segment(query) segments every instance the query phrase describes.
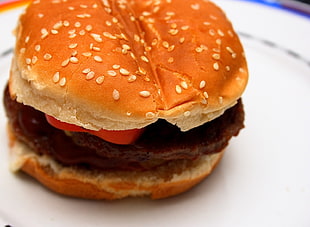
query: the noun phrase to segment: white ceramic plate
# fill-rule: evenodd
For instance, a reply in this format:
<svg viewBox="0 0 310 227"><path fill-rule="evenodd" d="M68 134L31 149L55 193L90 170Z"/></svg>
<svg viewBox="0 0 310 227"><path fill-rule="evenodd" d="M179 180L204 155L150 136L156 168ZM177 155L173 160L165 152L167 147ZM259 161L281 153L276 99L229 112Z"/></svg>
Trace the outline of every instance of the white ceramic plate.
<svg viewBox="0 0 310 227"><path fill-rule="evenodd" d="M217 3L223 7L239 32L246 35L241 36L248 58L250 73L250 81L243 98L246 112L246 128L240 133L239 137L232 140L223 160L211 176L192 190L182 195L165 200L153 201L146 199L127 199L113 202L99 201L89 201L62 197L47 190L28 177L22 174L14 175L8 171L8 151L5 130L5 115L2 107L0 107L0 138L1 142L0 163L0 227L10 225L15 227L70 226L127 226L210 226L214 227L239 226L276 226L287 227L291 226L306 227L310 226L310 67L310 22L309 18L254 3L224 0L218 0ZM10 33L14 26L19 10L15 10L0 14L0 54L13 47L14 40ZM11 54L0 57L0 83L2 89L7 81Z"/></svg>

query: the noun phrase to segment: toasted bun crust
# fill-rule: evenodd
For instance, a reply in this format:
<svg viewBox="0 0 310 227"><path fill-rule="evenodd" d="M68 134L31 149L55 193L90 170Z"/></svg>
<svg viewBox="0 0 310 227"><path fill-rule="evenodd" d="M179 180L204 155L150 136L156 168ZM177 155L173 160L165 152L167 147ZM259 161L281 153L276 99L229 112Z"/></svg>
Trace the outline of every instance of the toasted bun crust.
<svg viewBox="0 0 310 227"><path fill-rule="evenodd" d="M69 0L65 1L33 1L20 18L16 31L16 45L10 80L10 93L19 101L66 122L95 130L102 128L119 130L143 127L161 118L179 126L184 131L202 124L217 117L234 104L244 91L248 79L247 66L243 50L238 37L222 10L212 3L204 0L189 0L180 2L175 0L163 1L148 1L130 0L126 1L86 0Z"/></svg>
<svg viewBox="0 0 310 227"><path fill-rule="evenodd" d="M147 196L156 199L165 198L179 194L188 190L201 181L210 174L222 157L223 152L204 156L195 161L182 160L169 162L168 164L151 171L138 172L130 171L97 171L83 170L72 167L65 167L54 161L51 157L37 155L23 143L16 139L9 130L11 149L11 167L12 171L21 170L33 177L51 190L64 195L88 199L105 199L110 200L128 197L138 197Z"/></svg>

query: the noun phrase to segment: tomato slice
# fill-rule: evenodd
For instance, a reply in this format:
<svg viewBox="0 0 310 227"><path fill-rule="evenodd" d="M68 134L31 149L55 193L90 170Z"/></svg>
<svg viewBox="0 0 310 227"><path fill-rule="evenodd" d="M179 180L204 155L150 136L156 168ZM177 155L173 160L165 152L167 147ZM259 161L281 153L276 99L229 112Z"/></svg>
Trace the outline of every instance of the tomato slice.
<svg viewBox="0 0 310 227"><path fill-rule="evenodd" d="M63 130L69 131L80 132L87 132L94 135L99 137L111 143L124 145L131 144L137 140L144 130L144 129L119 130L108 130L102 129L98 131L95 131L82 128L82 127L67 123L63 122L53 117L46 114L45 115L45 116L49 124L56 128Z"/></svg>

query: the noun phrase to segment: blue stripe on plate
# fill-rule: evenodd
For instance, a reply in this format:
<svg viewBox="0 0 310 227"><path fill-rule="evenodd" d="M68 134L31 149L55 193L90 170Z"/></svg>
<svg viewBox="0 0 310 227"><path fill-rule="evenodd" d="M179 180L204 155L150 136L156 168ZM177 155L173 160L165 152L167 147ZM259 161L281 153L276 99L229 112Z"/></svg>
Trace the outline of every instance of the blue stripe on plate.
<svg viewBox="0 0 310 227"><path fill-rule="evenodd" d="M308 5L305 3L299 2L295 0L239 0L242 1L252 2L256 3L266 5L270 7L277 8L279 9L288 11L305 17L308 19L310 19L310 5Z"/></svg>

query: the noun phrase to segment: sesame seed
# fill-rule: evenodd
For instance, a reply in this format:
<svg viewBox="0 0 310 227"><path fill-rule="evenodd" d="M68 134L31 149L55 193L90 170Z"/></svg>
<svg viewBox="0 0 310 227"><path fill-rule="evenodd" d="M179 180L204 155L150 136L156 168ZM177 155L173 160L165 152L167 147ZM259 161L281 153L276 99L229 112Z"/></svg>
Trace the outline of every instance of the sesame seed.
<svg viewBox="0 0 310 227"><path fill-rule="evenodd" d="M69 35L69 39L70 37L71 39L76 37L78 35L74 34Z"/></svg>
<svg viewBox="0 0 310 227"><path fill-rule="evenodd" d="M207 26L211 25L211 23L206 21L202 23L204 24L203 25Z"/></svg>
<svg viewBox="0 0 310 227"><path fill-rule="evenodd" d="M175 23L173 23L169 26L174 29L177 28L177 24Z"/></svg>
<svg viewBox="0 0 310 227"><path fill-rule="evenodd" d="M237 56L237 55L238 54L234 53L231 55L234 60Z"/></svg>
<svg viewBox="0 0 310 227"><path fill-rule="evenodd" d="M41 28L41 32L42 36L41 34L41 39L43 39L47 37L49 33L48 33L47 29L43 28L42 30Z"/></svg>
<svg viewBox="0 0 310 227"><path fill-rule="evenodd" d="M220 59L220 54L213 54L212 57L213 59L218 60Z"/></svg>
<svg viewBox="0 0 310 227"><path fill-rule="evenodd" d="M109 15L112 11L111 8L109 8L105 7L104 9Z"/></svg>
<svg viewBox="0 0 310 227"><path fill-rule="evenodd" d="M76 31L76 29L72 29L68 31L68 34L74 34Z"/></svg>
<svg viewBox="0 0 310 227"><path fill-rule="evenodd" d="M34 64L38 61L38 57L37 56L33 56L32 59L32 64Z"/></svg>
<svg viewBox="0 0 310 227"><path fill-rule="evenodd" d="M65 87L66 82L66 78L65 77L63 78L59 81L59 85L63 87L64 85Z"/></svg>
<svg viewBox="0 0 310 227"><path fill-rule="evenodd" d="M199 88L201 89L205 88L206 84L206 81L202 80L200 83Z"/></svg>
<svg viewBox="0 0 310 227"><path fill-rule="evenodd" d="M151 112L147 112L146 114L146 118L150 119L155 118L156 114L155 116L155 113Z"/></svg>
<svg viewBox="0 0 310 227"><path fill-rule="evenodd" d="M26 48L21 48L20 51L21 54L24 54L26 50Z"/></svg>
<svg viewBox="0 0 310 227"><path fill-rule="evenodd" d="M76 9L72 6L69 6L68 9L72 11Z"/></svg>
<svg viewBox="0 0 310 227"><path fill-rule="evenodd" d="M92 25L87 25L85 28L86 31L91 31L92 29Z"/></svg>
<svg viewBox="0 0 310 227"><path fill-rule="evenodd" d="M111 67L116 70L120 68L120 65L116 65L116 64Z"/></svg>
<svg viewBox="0 0 310 227"><path fill-rule="evenodd" d="M172 45L168 47L168 52L170 52L174 50L175 49L175 45Z"/></svg>
<svg viewBox="0 0 310 227"><path fill-rule="evenodd" d="M81 54L84 55L82 56L88 57L92 56L92 53L90 52L85 52Z"/></svg>
<svg viewBox="0 0 310 227"><path fill-rule="evenodd" d="M105 24L110 27L112 24L110 21L106 21Z"/></svg>
<svg viewBox="0 0 310 227"><path fill-rule="evenodd" d="M118 39L110 33L108 32L104 32L103 35L108 38L113 39Z"/></svg>
<svg viewBox="0 0 310 227"><path fill-rule="evenodd" d="M134 16L130 16L130 20L133 22L136 20Z"/></svg>
<svg viewBox="0 0 310 227"><path fill-rule="evenodd" d="M28 65L31 64L32 60L30 58L26 58L25 60L27 65L28 63Z"/></svg>
<svg viewBox="0 0 310 227"><path fill-rule="evenodd" d="M113 24L114 23L118 23L118 19L114 17L112 19Z"/></svg>
<svg viewBox="0 0 310 227"><path fill-rule="evenodd" d="M233 37L234 35L232 31L231 30L227 30L229 31L227 32L230 37Z"/></svg>
<svg viewBox="0 0 310 227"><path fill-rule="evenodd" d="M147 75L145 74L147 73L145 69L141 67L138 68L139 72L143 75Z"/></svg>
<svg viewBox="0 0 310 227"><path fill-rule="evenodd" d="M220 36L224 37L224 34L222 30L218 29L217 32Z"/></svg>
<svg viewBox="0 0 310 227"><path fill-rule="evenodd" d="M48 60L46 61L51 60L52 56L51 54L47 53L43 56L44 60Z"/></svg>
<svg viewBox="0 0 310 227"><path fill-rule="evenodd" d="M191 114L191 112L189 111L185 111L184 114L185 117L189 117Z"/></svg>
<svg viewBox="0 0 310 227"><path fill-rule="evenodd" d="M174 59L175 58L171 57L168 59L168 63L173 63L174 61Z"/></svg>
<svg viewBox="0 0 310 227"><path fill-rule="evenodd" d="M70 59L67 59L63 61L61 65L62 66L64 67L68 65L70 61Z"/></svg>
<svg viewBox="0 0 310 227"><path fill-rule="evenodd" d="M92 16L90 14L84 13L85 14L79 14L75 16L78 18L89 18Z"/></svg>
<svg viewBox="0 0 310 227"><path fill-rule="evenodd" d="M94 56L94 59L95 61L101 63L99 62L103 62L103 59L99 56Z"/></svg>
<svg viewBox="0 0 310 227"><path fill-rule="evenodd" d="M61 21L57 22L57 23L53 25L53 29L57 29L56 30L61 28L63 26L63 22Z"/></svg>
<svg viewBox="0 0 310 227"><path fill-rule="evenodd" d="M230 71L230 66L227 66L225 67L226 71Z"/></svg>
<svg viewBox="0 0 310 227"><path fill-rule="evenodd" d="M149 61L149 60L146 56L142 55L144 56L141 56L141 60L148 63Z"/></svg>
<svg viewBox="0 0 310 227"><path fill-rule="evenodd" d="M107 74L114 77L115 76L118 74L113 70L109 70L108 72L107 70Z"/></svg>
<svg viewBox="0 0 310 227"><path fill-rule="evenodd" d="M157 13L160 9L160 7L159 6L155 6L153 9L153 13Z"/></svg>
<svg viewBox="0 0 310 227"><path fill-rule="evenodd" d="M43 18L44 16L44 14L40 13L38 15L39 18Z"/></svg>
<svg viewBox="0 0 310 227"><path fill-rule="evenodd" d="M28 35L25 39L25 43L28 43L30 38Z"/></svg>
<svg viewBox="0 0 310 227"><path fill-rule="evenodd" d="M76 64L77 62L78 64L78 58L74 57L70 57L69 61L72 63Z"/></svg>
<svg viewBox="0 0 310 227"><path fill-rule="evenodd" d="M39 52L41 48L41 46L40 45L36 45L35 47L35 51Z"/></svg>
<svg viewBox="0 0 310 227"><path fill-rule="evenodd" d="M169 43L167 41L163 41L162 43L163 47L168 48L169 47Z"/></svg>
<svg viewBox="0 0 310 227"><path fill-rule="evenodd" d="M226 47L226 49L229 53L233 54L234 52L231 47Z"/></svg>
<svg viewBox="0 0 310 227"><path fill-rule="evenodd" d="M139 92L140 96L141 96L146 98L150 96L152 94L148 91L141 91Z"/></svg>
<svg viewBox="0 0 310 227"><path fill-rule="evenodd" d="M102 50L98 47L93 46L92 49L93 50L99 52Z"/></svg>
<svg viewBox="0 0 310 227"><path fill-rule="evenodd" d="M184 89L188 89L188 85L186 81L182 81L181 83L181 87Z"/></svg>
<svg viewBox="0 0 310 227"><path fill-rule="evenodd" d="M219 64L217 62L213 64L213 66L214 70L218 71L219 69Z"/></svg>
<svg viewBox="0 0 310 227"><path fill-rule="evenodd" d="M122 48L126 50L130 50L131 49L129 45L125 44L124 45L123 43Z"/></svg>
<svg viewBox="0 0 310 227"><path fill-rule="evenodd" d="M87 68L83 70L82 73L86 74L90 72L92 70L89 68Z"/></svg>
<svg viewBox="0 0 310 227"><path fill-rule="evenodd" d="M102 42L103 41L100 35L98 34L92 33L90 34L94 40L98 42Z"/></svg>
<svg viewBox="0 0 310 227"><path fill-rule="evenodd" d="M216 34L214 30L212 29L210 29L209 32L210 35L213 36Z"/></svg>
<svg viewBox="0 0 310 227"><path fill-rule="evenodd" d="M71 49L75 48L79 45L76 43L72 43L74 44L70 44L69 47Z"/></svg>
<svg viewBox="0 0 310 227"><path fill-rule="evenodd" d="M168 33L172 35L177 35L179 31L177 30L179 29L170 29Z"/></svg>
<svg viewBox="0 0 310 227"><path fill-rule="evenodd" d="M116 101L120 99L120 94L118 90L114 89L112 95L113 99Z"/></svg>
<svg viewBox="0 0 310 227"><path fill-rule="evenodd" d="M86 80L90 80L94 78L95 74L93 71L89 71L91 72L88 72L86 76Z"/></svg>
<svg viewBox="0 0 310 227"><path fill-rule="evenodd" d="M140 42L140 36L136 34L134 34L134 39L136 42Z"/></svg>
<svg viewBox="0 0 310 227"><path fill-rule="evenodd" d="M52 35L53 33L54 35L59 33L58 30L56 30L52 29L51 31Z"/></svg>
<svg viewBox="0 0 310 227"><path fill-rule="evenodd" d="M104 76L99 76L101 77L96 78L96 83L98 84L102 84L104 81Z"/></svg>
<svg viewBox="0 0 310 227"><path fill-rule="evenodd" d="M191 4L191 8L194 10L199 10L200 9L200 5L197 3L195 4Z"/></svg>
<svg viewBox="0 0 310 227"><path fill-rule="evenodd" d="M134 82L137 78L137 76L135 75L130 75L128 78L128 82Z"/></svg>
<svg viewBox="0 0 310 227"><path fill-rule="evenodd" d="M239 69L239 72L244 73L245 71L241 66Z"/></svg>
<svg viewBox="0 0 310 227"><path fill-rule="evenodd" d="M201 53L203 50L203 48L199 47L198 47L194 50L198 53Z"/></svg>
<svg viewBox="0 0 310 227"><path fill-rule="evenodd" d="M70 24L68 21L63 21L63 26L68 27Z"/></svg>
<svg viewBox="0 0 310 227"><path fill-rule="evenodd" d="M208 16L213 20L217 20L218 18L216 16L212 15Z"/></svg>
<svg viewBox="0 0 310 227"><path fill-rule="evenodd" d="M208 93L205 91L203 94L204 97L208 99L209 97Z"/></svg>
<svg viewBox="0 0 310 227"><path fill-rule="evenodd" d="M223 98L224 97L220 96L219 96L218 100L219 98L219 103L222 104L223 104Z"/></svg>
<svg viewBox="0 0 310 227"><path fill-rule="evenodd" d="M77 22L73 25L77 28L81 27L81 23L79 22Z"/></svg>
<svg viewBox="0 0 310 227"><path fill-rule="evenodd" d="M176 85L176 89L175 87L176 93L181 94L182 93L182 89L180 85Z"/></svg>
<svg viewBox="0 0 310 227"><path fill-rule="evenodd" d="M124 75L128 75L131 73L129 71L123 68L121 68L120 71L121 74Z"/></svg>
<svg viewBox="0 0 310 227"><path fill-rule="evenodd" d="M78 33L82 36L86 34L85 30L82 30Z"/></svg>
<svg viewBox="0 0 310 227"><path fill-rule="evenodd" d="M221 45L222 44L222 40L220 39L216 39L216 44Z"/></svg>
<svg viewBox="0 0 310 227"><path fill-rule="evenodd" d="M187 25L183 26L182 25L181 30L183 30L184 31L189 29L189 26Z"/></svg>
<svg viewBox="0 0 310 227"><path fill-rule="evenodd" d="M158 41L157 39L153 39L152 43L150 44L153 46L157 45Z"/></svg>
<svg viewBox="0 0 310 227"><path fill-rule="evenodd" d="M88 6L83 4L80 4L80 7L86 9L84 8L88 8Z"/></svg>
<svg viewBox="0 0 310 227"><path fill-rule="evenodd" d="M56 72L53 77L53 82L55 83L59 82L60 78L60 73L58 72Z"/></svg>
<svg viewBox="0 0 310 227"><path fill-rule="evenodd" d="M179 39L179 41L181 44L184 43L185 39L186 38L182 37Z"/></svg>

